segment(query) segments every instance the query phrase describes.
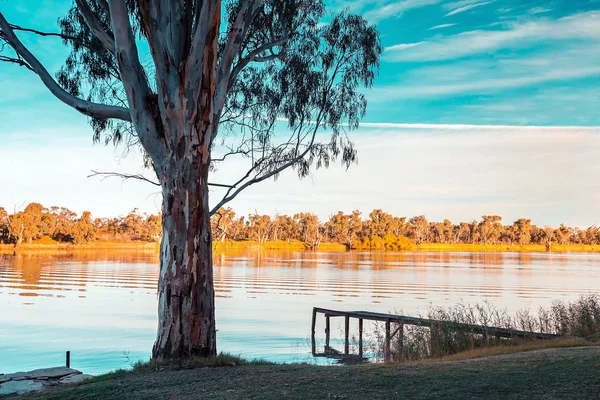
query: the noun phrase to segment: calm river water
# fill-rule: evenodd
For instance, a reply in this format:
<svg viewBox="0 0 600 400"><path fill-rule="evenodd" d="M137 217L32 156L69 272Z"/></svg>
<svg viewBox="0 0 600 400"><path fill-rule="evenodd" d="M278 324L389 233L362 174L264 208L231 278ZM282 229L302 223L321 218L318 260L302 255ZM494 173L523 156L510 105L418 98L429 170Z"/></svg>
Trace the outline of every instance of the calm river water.
<svg viewBox="0 0 600 400"><path fill-rule="evenodd" d="M509 311L550 305L553 300L575 300L581 295L600 291L600 254L490 253L263 253L215 255L215 282L219 349L247 357L290 362L310 360L309 336L312 307L383 312L426 313L429 304L436 306L486 302ZM74 255L0 255L0 373L5 373L63 364L66 349L72 352L72 367L94 374L127 367L135 360L148 360L156 331L158 265L155 254L83 253ZM339 333L333 325L332 334Z"/></svg>

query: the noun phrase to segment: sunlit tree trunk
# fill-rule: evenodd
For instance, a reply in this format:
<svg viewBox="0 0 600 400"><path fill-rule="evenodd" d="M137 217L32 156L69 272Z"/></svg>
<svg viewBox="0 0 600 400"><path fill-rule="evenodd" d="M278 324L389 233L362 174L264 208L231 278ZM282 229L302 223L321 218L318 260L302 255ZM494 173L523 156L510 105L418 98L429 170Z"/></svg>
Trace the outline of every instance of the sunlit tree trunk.
<svg viewBox="0 0 600 400"><path fill-rule="evenodd" d="M212 244L208 184L211 143L218 125L217 89L217 41L220 23L220 0L212 0L213 5L217 10L207 26L204 44L200 40L198 50L203 55L196 58L194 50L188 50L190 54L185 69L181 69L183 57L178 46L182 45L183 37L173 41L170 48L164 48L165 58L161 60L160 38L169 38L169 32L159 30L153 52L158 71L165 78L160 80L158 91L158 106L154 118L160 119L166 146L158 146L156 154L152 154L155 169L162 188L163 199L162 212L163 232L160 263L158 327L157 338L153 350L153 358L176 359L194 356L210 357L216 355L216 337L212 253ZM149 15L162 16L160 10L148 10ZM179 28L168 24L166 28Z"/></svg>
<svg viewBox="0 0 600 400"><path fill-rule="evenodd" d="M191 356L212 356L216 353L213 271L212 266L212 245L207 178L209 170L209 160L204 161L197 151L189 150L177 155L159 174L162 185L163 197L163 234L161 248L159 295L159 324L156 342L153 349L153 357L170 359Z"/></svg>

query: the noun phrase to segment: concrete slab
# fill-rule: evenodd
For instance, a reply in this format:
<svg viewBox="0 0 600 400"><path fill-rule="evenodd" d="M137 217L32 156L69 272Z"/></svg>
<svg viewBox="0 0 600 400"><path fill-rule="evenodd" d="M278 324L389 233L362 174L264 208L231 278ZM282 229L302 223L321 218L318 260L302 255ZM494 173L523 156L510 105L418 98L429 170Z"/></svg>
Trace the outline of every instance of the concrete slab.
<svg viewBox="0 0 600 400"><path fill-rule="evenodd" d="M25 380L13 381L11 380L0 385L0 396L10 395L17 394L22 394L43 389L44 385L40 382L32 380Z"/></svg>
<svg viewBox="0 0 600 400"><path fill-rule="evenodd" d="M74 369L63 367L55 367L49 368L39 369L27 372L27 376L32 379L48 378L49 379L59 379L66 376L77 374L81 374L81 372Z"/></svg>
<svg viewBox="0 0 600 400"><path fill-rule="evenodd" d="M20 380L27 379L28 377L27 372L15 372L17 373L7 374L6 374L1 377L0 377L4 382L12 380Z"/></svg>

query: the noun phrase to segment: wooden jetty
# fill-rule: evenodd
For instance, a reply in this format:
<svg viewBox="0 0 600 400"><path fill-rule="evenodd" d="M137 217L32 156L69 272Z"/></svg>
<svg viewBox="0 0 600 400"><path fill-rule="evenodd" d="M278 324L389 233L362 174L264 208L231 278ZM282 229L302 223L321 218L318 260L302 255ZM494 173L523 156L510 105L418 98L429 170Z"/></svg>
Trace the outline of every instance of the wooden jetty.
<svg viewBox="0 0 600 400"><path fill-rule="evenodd" d="M553 339L561 336L560 335L544 333L522 331L503 328L446 321L372 312L362 311L341 311L314 307L312 315L312 328L311 332L312 352L313 356L328 357L332 355L338 356L340 352L332 351L330 344L330 317L343 317L345 321L345 338L344 355L349 356L349 348L350 318L358 319L358 336L359 358L363 358L363 320L385 322L385 333L384 356L385 360L389 360L391 355L391 341L398 334L398 342L402 343L404 332L404 325L410 325L427 327L438 326L443 326L447 329L458 331L467 331L473 334L480 334L486 337L507 338ZM317 314L323 314L325 318L325 352L317 353L315 336L316 328ZM397 324L397 328L392 332L391 327L392 323Z"/></svg>

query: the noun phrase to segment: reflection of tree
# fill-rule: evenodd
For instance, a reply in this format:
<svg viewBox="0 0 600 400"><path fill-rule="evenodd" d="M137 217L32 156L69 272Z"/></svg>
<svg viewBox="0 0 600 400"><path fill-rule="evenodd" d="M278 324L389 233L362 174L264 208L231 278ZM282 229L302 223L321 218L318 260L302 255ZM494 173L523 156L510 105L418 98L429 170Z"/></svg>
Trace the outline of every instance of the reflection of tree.
<svg viewBox="0 0 600 400"><path fill-rule="evenodd" d="M521 265L531 265L533 261L533 255L530 253L519 253L518 256L518 264Z"/></svg>

